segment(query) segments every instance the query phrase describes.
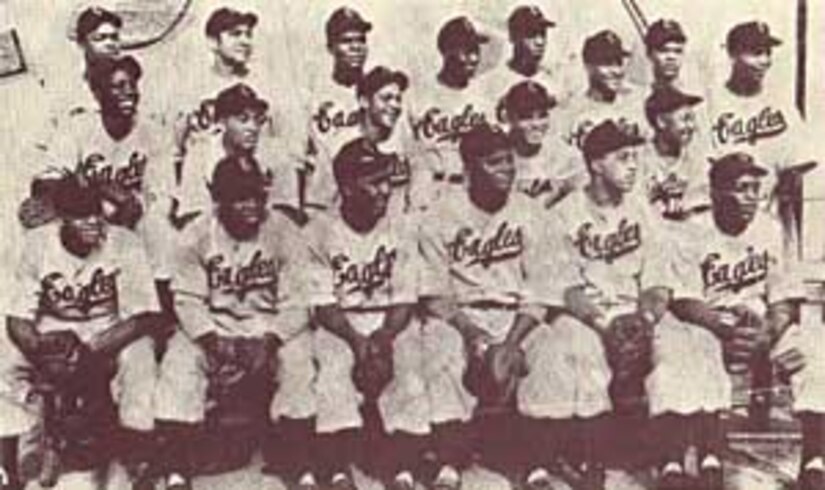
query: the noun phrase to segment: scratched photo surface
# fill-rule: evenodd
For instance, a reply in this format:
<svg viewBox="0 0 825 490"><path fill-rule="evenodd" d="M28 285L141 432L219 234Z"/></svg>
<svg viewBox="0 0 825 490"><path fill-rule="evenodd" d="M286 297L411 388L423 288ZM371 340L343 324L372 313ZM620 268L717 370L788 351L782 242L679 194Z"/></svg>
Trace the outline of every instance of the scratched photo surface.
<svg viewBox="0 0 825 490"><path fill-rule="evenodd" d="M63 489L507 490L824 490L825 469L825 154L818 140L825 127L825 67L817 48L825 43L825 2L809 0L0 0L0 190L0 306L0 490Z"/></svg>

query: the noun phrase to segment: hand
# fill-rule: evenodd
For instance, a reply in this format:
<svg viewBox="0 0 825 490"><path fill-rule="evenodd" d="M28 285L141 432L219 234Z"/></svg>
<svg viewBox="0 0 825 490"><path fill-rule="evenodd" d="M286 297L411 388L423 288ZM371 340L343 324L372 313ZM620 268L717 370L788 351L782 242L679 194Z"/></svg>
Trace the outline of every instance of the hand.
<svg viewBox="0 0 825 490"><path fill-rule="evenodd" d="M488 348L493 344L493 337L487 332L479 328L473 328L463 333L463 337L467 353L471 356L483 356Z"/></svg>
<svg viewBox="0 0 825 490"><path fill-rule="evenodd" d="M509 379L515 377L519 378L528 375L525 355L523 351L519 346L509 342L505 342L500 344L495 344L490 347L488 355L490 356L491 370L494 378L497 383L505 383Z"/></svg>
<svg viewBox="0 0 825 490"><path fill-rule="evenodd" d="M603 338L609 363L614 372L623 375L645 375L651 369L652 357L653 324L640 313L635 312L617 316L611 320Z"/></svg>
<svg viewBox="0 0 825 490"><path fill-rule="evenodd" d="M229 338L218 336L216 333L212 332L203 336L195 340L205 353L207 364L207 370L213 374L219 372L222 366L234 363L238 357L236 353L235 344L233 340Z"/></svg>
<svg viewBox="0 0 825 490"><path fill-rule="evenodd" d="M371 334L368 339L368 348L371 355L375 354L379 355L383 353L388 353L391 355L394 349L395 334L390 330L386 328L380 328Z"/></svg>
<svg viewBox="0 0 825 490"><path fill-rule="evenodd" d="M804 354L796 348L792 348L772 358L773 365L776 372L780 379L788 381L790 377L804 369L806 365L806 360Z"/></svg>
<svg viewBox="0 0 825 490"><path fill-rule="evenodd" d="M368 400L376 400L393 378L394 372L394 364L392 343L394 336L387 330L382 328L372 334L365 342L363 357L357 357L353 370L352 377L356 387Z"/></svg>

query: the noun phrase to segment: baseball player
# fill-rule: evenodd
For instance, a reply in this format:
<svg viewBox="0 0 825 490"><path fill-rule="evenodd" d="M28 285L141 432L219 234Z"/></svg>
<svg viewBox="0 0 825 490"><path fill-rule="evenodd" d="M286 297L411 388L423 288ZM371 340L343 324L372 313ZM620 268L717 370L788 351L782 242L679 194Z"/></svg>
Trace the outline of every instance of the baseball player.
<svg viewBox="0 0 825 490"><path fill-rule="evenodd" d="M348 145L367 145L392 158L393 171L392 184L393 190L400 193L399 198L391 200L391 204L405 209L410 207L412 198L411 192L413 176L409 160L411 149L406 121L402 116L404 96L409 85L409 79L405 73L377 65L364 75L358 83L356 89L359 111L359 121L352 134L357 135L350 140L342 142L342 146L336 149L335 155ZM337 188L321 189L321 183L325 181L334 184L333 176L320 178L322 173L332 173L332 162L319 160L321 167L315 168L315 173L320 179L311 181L314 187L308 189L310 196L309 201L329 209L337 206L339 198Z"/></svg>
<svg viewBox="0 0 825 490"><path fill-rule="evenodd" d="M167 463L166 488L190 489L192 443L195 428L205 420L208 400L218 403L248 402L260 422L284 420L286 434L307 426L314 413L312 343L302 292L312 276L307 260L308 250L297 227L286 216L267 211L265 181L263 173L238 157L227 157L215 167L210 189L216 204L215 212L203 215L184 229L175 261L175 275L172 282L180 330L171 338L159 370L157 418L169 441L163 456ZM284 441L292 451L298 452L312 434L306 430L295 440ZM309 454L300 454L297 460L305 464L310 460ZM289 467L286 476L293 477L301 468Z"/></svg>
<svg viewBox="0 0 825 490"><path fill-rule="evenodd" d="M513 145L517 168L516 189L539 202L545 208L553 205L586 180L586 170L569 146L564 144L555 121L551 124L550 112L558 106L556 100L540 83L528 80L514 85L506 94L501 103L502 113L509 126L509 137Z"/></svg>
<svg viewBox="0 0 825 490"><path fill-rule="evenodd" d="M647 57L650 62L653 80L652 85L653 89L678 86L681 82L680 77L682 70L687 39L682 27L677 21L668 19L660 19L649 26L644 38Z"/></svg>
<svg viewBox="0 0 825 490"><path fill-rule="evenodd" d="M684 224L679 246L672 249L674 276L671 311L690 326L679 329L662 329L657 331L654 367L648 382L653 412L662 414L660 430L668 430L669 445L664 448L669 457L661 477L666 480L669 472L680 476L687 433L699 434L701 488L722 489L722 466L720 455L725 439L718 422L718 413L730 407L732 390L727 373L753 369L761 362L769 362L778 378L789 380L793 393L795 411L802 422L803 450L798 489L821 488L825 474L823 438L823 398L825 360L820 349L825 333L819 324L798 324L798 301L803 298L804 292L794 264L784 258L782 233L779 223L759 207L760 186L769 172L746 153L733 152L715 161L709 172L712 210ZM683 239L702 235L703 240Z"/></svg>
<svg viewBox="0 0 825 490"><path fill-rule="evenodd" d="M642 163L641 174L641 190L654 207L664 218L678 220L686 219L696 212L707 209L709 205L707 174L709 148L703 147L702 138L694 138L696 131L696 108L705 100L696 95L687 94L672 86L662 86L655 89L645 102L646 117L653 131L653 137L638 157Z"/></svg>
<svg viewBox="0 0 825 490"><path fill-rule="evenodd" d="M442 58L442 64L435 80L424 82L411 93L411 106L409 116L416 157L411 164L432 177L433 184L426 187L430 190L430 195L421 197L421 202L428 204L445 192L460 187L464 183L463 165L457 149L461 135L476 125L496 122L494 97L489 94L477 76L480 60L481 46L489 42L489 36L481 33L467 17L459 16L449 20L440 28L437 39L437 46Z"/></svg>
<svg viewBox="0 0 825 490"><path fill-rule="evenodd" d="M98 187L75 175L67 175L56 186L52 197L59 220L27 232L15 275L16 285L6 314L9 338L18 349L3 357L3 400L23 400L26 392L44 383L54 386L55 393L43 395L49 399L43 413L46 439L46 471L53 470L54 457L69 456L61 447L74 447L90 435L109 439L95 439L98 445L91 450L97 459L103 454L115 454L134 472L134 488L146 488L146 466L151 460L154 423L155 355L152 338L145 335L157 331L159 307L148 259L138 237L123 227L109 226L103 216L103 203ZM5 437L16 437L31 428L30 421L12 411L10 418L4 410L2 417ZM63 425L71 415L84 417L82 433ZM107 404L112 399L117 406L116 430L109 425ZM20 382L21 367L31 372L32 387ZM41 475L47 482L54 485L56 475ZM15 476L6 465L7 476L13 480ZM5 438L4 447L15 443Z"/></svg>
<svg viewBox="0 0 825 490"><path fill-rule="evenodd" d="M491 94L504 94L512 85L525 80L531 80L541 84L563 105L569 94L562 91L568 84L562 78L565 74L561 72L562 68L558 60L544 60L547 46L547 30L555 27L556 23L546 18L540 8L534 5L520 5L511 12L507 23L509 38L512 45L512 51L506 63L494 70L482 79Z"/></svg>
<svg viewBox="0 0 825 490"><path fill-rule="evenodd" d="M582 51L582 59L586 70L588 83L584 92L572 95L567 105L560 116L561 120L570 122L569 133L566 137L571 145L580 148L582 138L596 123L607 118L622 118L631 123L644 127L644 94L642 89L626 81L627 58L632 54L625 49L621 39L615 32L606 29L593 34L585 40Z"/></svg>
<svg viewBox="0 0 825 490"><path fill-rule="evenodd" d="M412 214L405 214L391 201L402 197L391 189L395 175L394 159L368 144L348 144L337 155L333 164L334 175L339 187L340 201L334 215L320 215L310 225L315 236L316 256L328 271L325 292L317 295L316 321L320 327L315 336L315 351L318 367L315 389L318 394L317 432L321 435L319 454L323 465L323 479L337 489L353 485L348 466L354 462L353 438L365 437L366 429L359 408L375 403L384 429L392 438L389 446L375 451L370 457L386 459L388 486L412 489L417 478L419 447L430 430L429 399L422 385L421 373L428 360L417 315L413 314L417 298L417 225Z"/></svg>
<svg viewBox="0 0 825 490"><path fill-rule="evenodd" d="M726 46L731 62L730 74L725 84L712 92L709 101L711 143L717 157L735 151L744 151L752 154L771 171L761 189L770 204L777 202L774 198L782 199L792 197L789 193L781 192L776 186L779 174L792 170L802 170L811 159L805 152L806 128L790 98L782 96L777 90L771 90L767 84L774 49L780 46L782 42L772 34L768 25L759 21L752 21L735 25L727 34Z"/></svg>
<svg viewBox="0 0 825 490"><path fill-rule="evenodd" d="M358 12L350 8L342 7L333 12L326 22L326 33L327 49L332 58L331 72L312 83L309 95L309 138L307 152L311 165L304 171L302 187L302 205L308 204L310 208L324 208L330 205L330 198L335 189L335 184L331 169L333 159L344 144L359 136L359 129L363 117L357 89L364 76L369 51L367 36L372 29L372 24L364 19Z"/></svg>

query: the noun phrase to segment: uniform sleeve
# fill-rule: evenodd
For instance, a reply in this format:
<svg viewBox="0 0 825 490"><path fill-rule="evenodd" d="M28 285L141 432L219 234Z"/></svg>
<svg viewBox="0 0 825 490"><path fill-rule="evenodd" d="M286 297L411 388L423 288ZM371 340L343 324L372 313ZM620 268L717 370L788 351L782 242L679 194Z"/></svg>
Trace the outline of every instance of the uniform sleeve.
<svg viewBox="0 0 825 490"><path fill-rule="evenodd" d="M190 228L190 234L184 235L184 242L178 249L175 254L172 288L175 295L175 305L181 328L193 339L217 330L209 314L208 301L209 294L206 271L202 260L201 247L200 241L193 237L195 228Z"/></svg>
<svg viewBox="0 0 825 490"><path fill-rule="evenodd" d="M39 267L40 251L46 244L41 242L38 247L22 247L18 257L13 275L14 281L7 307L7 315L34 321L38 316L41 289ZM42 237L43 233L33 232ZM23 242L30 244L30 239Z"/></svg>
<svg viewBox="0 0 825 490"><path fill-rule="evenodd" d="M769 252L775 260L775 267L769 267L767 282L767 303L770 304L782 301L804 299L806 295L802 271L802 266L800 262L789 256L790 254L784 252L784 247L779 238Z"/></svg>
<svg viewBox="0 0 825 490"><path fill-rule="evenodd" d="M336 300L332 286L331 270L327 261L323 244L314 238L317 232L313 229L301 229L291 224L284 218L283 226L279 226L281 233L282 258L284 265L279 279L282 290L286 294L284 307L308 307L334 303ZM319 226L317 221L307 226Z"/></svg>
<svg viewBox="0 0 825 490"><path fill-rule="evenodd" d="M421 266L421 257L418 251L418 227L414 221L405 216L403 225L399 242L398 255L395 263L391 294L392 301L397 304L415 303L418 299L418 277Z"/></svg>
<svg viewBox="0 0 825 490"><path fill-rule="evenodd" d="M160 311L160 307L149 258L147 256L144 248L137 238L129 233L124 231L124 241L121 250L121 261L124 267L121 273L121 279L123 288L120 292L118 304L122 318L125 319L136 314L155 311Z"/></svg>
<svg viewBox="0 0 825 490"><path fill-rule="evenodd" d="M304 247L299 259L303 269L299 274L295 274L295 279L302 283L301 287L304 300L308 306L319 306L337 303L334 286L334 279L325 240L330 232L330 224L328 219L320 218L313 220L302 230Z"/></svg>

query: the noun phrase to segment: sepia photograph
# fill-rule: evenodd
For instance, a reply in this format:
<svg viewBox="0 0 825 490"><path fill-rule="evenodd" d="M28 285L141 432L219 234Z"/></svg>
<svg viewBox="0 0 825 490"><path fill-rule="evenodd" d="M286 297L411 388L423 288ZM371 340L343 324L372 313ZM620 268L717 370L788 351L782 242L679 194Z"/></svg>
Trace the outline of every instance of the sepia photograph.
<svg viewBox="0 0 825 490"><path fill-rule="evenodd" d="M0 279L0 490L825 490L825 144L817 140L825 131L825 1L811 0L0 0Z"/></svg>

